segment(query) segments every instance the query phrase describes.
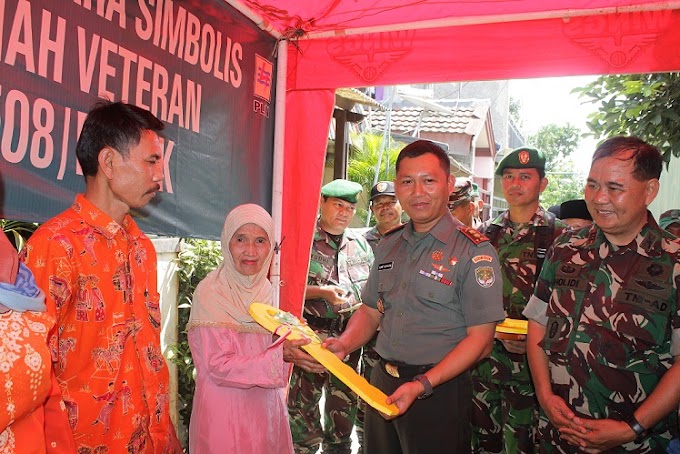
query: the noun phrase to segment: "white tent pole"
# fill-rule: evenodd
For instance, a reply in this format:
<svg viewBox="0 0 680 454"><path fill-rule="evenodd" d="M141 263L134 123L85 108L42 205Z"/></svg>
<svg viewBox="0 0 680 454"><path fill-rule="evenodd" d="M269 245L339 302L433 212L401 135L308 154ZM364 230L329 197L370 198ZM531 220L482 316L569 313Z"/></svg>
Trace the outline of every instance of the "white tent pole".
<svg viewBox="0 0 680 454"><path fill-rule="evenodd" d="M265 19L243 3L241 0L223 0L230 5L256 24L259 28L269 33L278 40L282 38L282 34L277 30Z"/></svg>
<svg viewBox="0 0 680 454"><path fill-rule="evenodd" d="M275 113L274 148L273 165L272 210L272 215L274 222L274 229L276 244L281 245L282 217L283 174L284 168L284 149L286 105L286 86L288 46L286 40L280 40L277 45L277 67ZM275 306L279 308L280 290L281 281L280 274L281 252L274 254L271 267L271 280L274 292L273 301Z"/></svg>
<svg viewBox="0 0 680 454"><path fill-rule="evenodd" d="M368 27L362 27L318 32L310 31L299 38L300 40L330 38L340 36L422 29L433 29L457 26L477 25L551 19L560 19L567 20L574 17L604 15L611 14L680 9L680 0L671 0L658 3L620 6L581 10L572 9L549 11L542 11L512 14L459 17L454 17Z"/></svg>

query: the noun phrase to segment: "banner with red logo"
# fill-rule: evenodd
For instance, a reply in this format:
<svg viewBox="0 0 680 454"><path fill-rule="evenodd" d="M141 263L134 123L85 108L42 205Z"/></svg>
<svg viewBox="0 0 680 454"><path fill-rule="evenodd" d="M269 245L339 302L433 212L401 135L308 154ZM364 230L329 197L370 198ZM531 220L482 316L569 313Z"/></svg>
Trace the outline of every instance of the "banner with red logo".
<svg viewBox="0 0 680 454"><path fill-rule="evenodd" d="M84 180L75 155L77 138L88 110L100 97L116 101L121 100L148 109L165 123L163 146L164 179L161 192L135 217L144 231L164 235L218 238L227 212L235 205L251 201L271 210L275 83L275 40L221 0L0 0L0 184L1 196L0 217L41 222L69 207L76 193L84 191Z"/></svg>

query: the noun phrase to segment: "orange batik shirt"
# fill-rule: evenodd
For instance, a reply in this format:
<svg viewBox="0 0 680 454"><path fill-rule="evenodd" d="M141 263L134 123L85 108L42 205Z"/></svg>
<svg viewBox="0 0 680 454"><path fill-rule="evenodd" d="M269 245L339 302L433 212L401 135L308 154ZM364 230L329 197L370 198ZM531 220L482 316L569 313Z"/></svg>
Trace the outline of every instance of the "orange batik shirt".
<svg viewBox="0 0 680 454"><path fill-rule="evenodd" d="M37 283L46 293L47 312L56 315L57 324L50 334L50 346L55 362L54 366L78 449L84 452L135 453L181 452L168 412L168 371L160 349L160 314L155 251L151 242L139 229L130 216L126 216L121 226L79 194L71 208L43 224L31 237L22 254L22 259L33 271Z"/></svg>

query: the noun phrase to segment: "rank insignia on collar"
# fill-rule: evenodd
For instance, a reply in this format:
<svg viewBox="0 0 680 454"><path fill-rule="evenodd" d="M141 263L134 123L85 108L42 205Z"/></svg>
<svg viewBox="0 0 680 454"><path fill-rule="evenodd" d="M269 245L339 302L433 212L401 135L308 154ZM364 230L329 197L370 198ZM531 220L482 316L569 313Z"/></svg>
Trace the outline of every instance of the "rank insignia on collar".
<svg viewBox="0 0 680 454"><path fill-rule="evenodd" d="M441 261L443 258L443 251L439 250L435 250L432 254L431 256L433 261Z"/></svg>
<svg viewBox="0 0 680 454"><path fill-rule="evenodd" d="M377 301L377 309L381 314L385 314L384 303L381 297Z"/></svg>

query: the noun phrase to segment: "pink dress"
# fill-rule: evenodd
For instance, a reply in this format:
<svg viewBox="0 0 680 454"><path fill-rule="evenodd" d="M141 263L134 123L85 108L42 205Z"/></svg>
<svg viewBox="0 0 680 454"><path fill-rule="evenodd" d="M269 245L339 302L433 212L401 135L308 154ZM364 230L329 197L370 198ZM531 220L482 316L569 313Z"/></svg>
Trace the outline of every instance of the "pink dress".
<svg viewBox="0 0 680 454"><path fill-rule="evenodd" d="M293 452L286 402L284 393L288 383L288 366L282 359L282 345L268 350L272 340L271 334L240 333L224 327L198 326L189 330L188 338L197 372L195 392L189 434L190 452L200 454L218 453L271 454L288 454Z"/></svg>

